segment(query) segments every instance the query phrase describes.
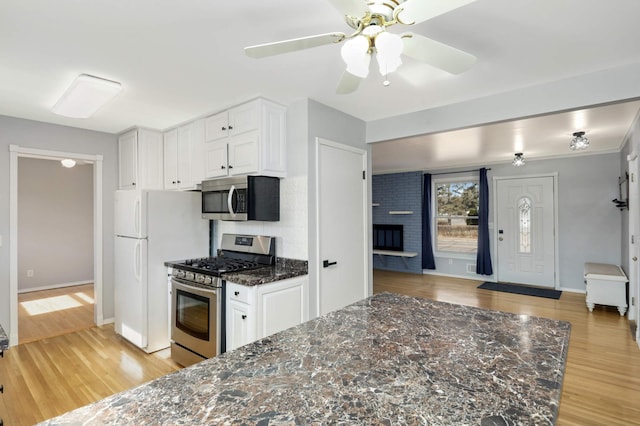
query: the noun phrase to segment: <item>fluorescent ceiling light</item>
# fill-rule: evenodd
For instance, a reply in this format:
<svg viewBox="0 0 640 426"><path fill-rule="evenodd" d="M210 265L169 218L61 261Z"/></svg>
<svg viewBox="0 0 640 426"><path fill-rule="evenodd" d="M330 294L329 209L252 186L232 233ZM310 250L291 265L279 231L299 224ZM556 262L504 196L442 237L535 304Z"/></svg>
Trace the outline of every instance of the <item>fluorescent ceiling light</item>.
<svg viewBox="0 0 640 426"><path fill-rule="evenodd" d="M87 118L91 116L99 109L119 93L121 89L121 84L116 82L85 74L80 74L53 107L52 111L57 114L74 118Z"/></svg>

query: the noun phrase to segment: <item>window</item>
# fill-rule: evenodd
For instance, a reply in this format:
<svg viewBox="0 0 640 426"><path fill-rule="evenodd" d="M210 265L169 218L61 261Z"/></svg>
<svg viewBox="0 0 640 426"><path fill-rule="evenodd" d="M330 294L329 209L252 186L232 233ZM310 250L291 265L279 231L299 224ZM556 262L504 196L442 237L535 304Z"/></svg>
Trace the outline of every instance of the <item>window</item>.
<svg viewBox="0 0 640 426"><path fill-rule="evenodd" d="M436 223L435 246L437 251L455 252L473 254L477 252L478 223L479 193L478 182L470 179L462 181L443 180L434 182L435 196L435 219Z"/></svg>

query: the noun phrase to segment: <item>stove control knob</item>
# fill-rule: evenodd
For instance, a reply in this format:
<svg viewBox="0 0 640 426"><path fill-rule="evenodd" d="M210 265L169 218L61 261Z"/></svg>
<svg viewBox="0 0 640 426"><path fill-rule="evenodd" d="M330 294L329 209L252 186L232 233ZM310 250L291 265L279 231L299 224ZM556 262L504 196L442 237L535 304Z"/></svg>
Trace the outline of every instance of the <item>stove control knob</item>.
<svg viewBox="0 0 640 426"><path fill-rule="evenodd" d="M202 277L204 278L203 284L207 284L208 285L212 284L212 277L206 275Z"/></svg>
<svg viewBox="0 0 640 426"><path fill-rule="evenodd" d="M178 270L174 270L174 275L179 278L184 278L185 276L185 272L186 271L177 269Z"/></svg>
<svg viewBox="0 0 640 426"><path fill-rule="evenodd" d="M189 280L193 281L195 278L195 274L192 272L186 272L185 277L188 281Z"/></svg>
<svg viewBox="0 0 640 426"><path fill-rule="evenodd" d="M195 274L195 281L199 283L204 283L205 279L204 275L202 274Z"/></svg>

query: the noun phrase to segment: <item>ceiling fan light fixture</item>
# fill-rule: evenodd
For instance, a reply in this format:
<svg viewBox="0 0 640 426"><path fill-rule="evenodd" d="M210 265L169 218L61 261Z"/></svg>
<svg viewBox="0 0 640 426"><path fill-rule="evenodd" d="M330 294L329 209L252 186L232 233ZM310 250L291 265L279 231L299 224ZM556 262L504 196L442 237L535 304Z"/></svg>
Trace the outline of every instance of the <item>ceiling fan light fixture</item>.
<svg viewBox="0 0 640 426"><path fill-rule="evenodd" d="M390 73L395 72L402 63L401 55L403 48L403 42L400 36L396 34L387 32L382 32L376 36L375 41L376 53L376 57L379 67L380 73L384 76Z"/></svg>
<svg viewBox="0 0 640 426"><path fill-rule="evenodd" d="M582 131L574 132L569 146L571 150L583 150L588 148L590 144L589 139L584 136L586 132Z"/></svg>
<svg viewBox="0 0 640 426"><path fill-rule="evenodd" d="M516 167L524 166L525 164L525 160L523 156L523 153L515 153L514 160L513 158L512 165Z"/></svg>
<svg viewBox="0 0 640 426"><path fill-rule="evenodd" d="M368 37L359 35L345 42L341 49L341 55L343 60L347 66L347 71L356 76L362 78L366 78L369 72L369 66L371 58L369 51L370 45Z"/></svg>

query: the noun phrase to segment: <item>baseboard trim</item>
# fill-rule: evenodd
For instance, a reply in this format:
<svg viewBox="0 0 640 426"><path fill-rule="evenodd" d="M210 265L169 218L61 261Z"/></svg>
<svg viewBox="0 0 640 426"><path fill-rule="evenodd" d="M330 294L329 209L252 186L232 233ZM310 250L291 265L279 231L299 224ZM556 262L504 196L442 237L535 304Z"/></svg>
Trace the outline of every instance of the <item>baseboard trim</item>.
<svg viewBox="0 0 640 426"><path fill-rule="evenodd" d="M115 322L115 318L113 317L105 319L104 318L101 325L110 324L114 323Z"/></svg>
<svg viewBox="0 0 640 426"><path fill-rule="evenodd" d="M68 283L64 283L46 286L37 287L24 289L18 289L17 294L46 290L61 288L70 287L88 284L93 284L94 282L92 279L87 281L81 281Z"/></svg>
<svg viewBox="0 0 640 426"><path fill-rule="evenodd" d="M586 294L586 289L579 289L563 287L561 287L557 290L569 292L582 294Z"/></svg>

